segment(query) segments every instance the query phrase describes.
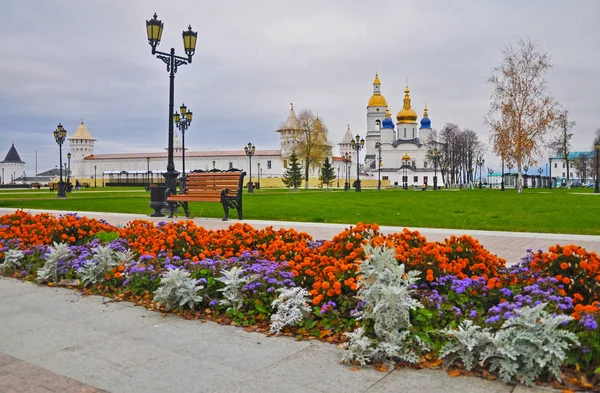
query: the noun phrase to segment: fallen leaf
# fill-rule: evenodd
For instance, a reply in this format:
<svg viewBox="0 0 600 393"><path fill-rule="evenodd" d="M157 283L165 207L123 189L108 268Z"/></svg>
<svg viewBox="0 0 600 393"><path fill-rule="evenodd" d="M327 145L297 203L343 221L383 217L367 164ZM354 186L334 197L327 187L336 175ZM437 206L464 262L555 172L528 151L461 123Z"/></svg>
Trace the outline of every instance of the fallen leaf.
<svg viewBox="0 0 600 393"><path fill-rule="evenodd" d="M461 375L461 371L454 369L456 370L452 370L448 372L448 375L451 377L456 377Z"/></svg>
<svg viewBox="0 0 600 393"><path fill-rule="evenodd" d="M575 393L574 391L566 389L564 389L560 392L565 393Z"/></svg>
<svg viewBox="0 0 600 393"><path fill-rule="evenodd" d="M360 369L360 367L356 366L354 366L349 369L352 371L359 371Z"/></svg>

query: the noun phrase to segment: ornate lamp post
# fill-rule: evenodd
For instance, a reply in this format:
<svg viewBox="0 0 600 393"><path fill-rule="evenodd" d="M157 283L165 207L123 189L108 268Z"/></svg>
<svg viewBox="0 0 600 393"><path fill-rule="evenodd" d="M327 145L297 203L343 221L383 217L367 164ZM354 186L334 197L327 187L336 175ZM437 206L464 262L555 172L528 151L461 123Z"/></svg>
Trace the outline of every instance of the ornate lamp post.
<svg viewBox="0 0 600 393"><path fill-rule="evenodd" d="M378 190L382 189L381 188L381 168L382 164L381 151L381 144L380 142L376 142L375 147L377 149L378 153Z"/></svg>
<svg viewBox="0 0 600 393"><path fill-rule="evenodd" d="M490 190L492 188L491 175L493 174L493 170L492 168L488 168L488 182Z"/></svg>
<svg viewBox="0 0 600 393"><path fill-rule="evenodd" d="M600 193L599 178L599 170L600 150L600 142L595 144L596 160L596 177L595 182L594 193Z"/></svg>
<svg viewBox="0 0 600 393"><path fill-rule="evenodd" d="M538 168L537 173L538 171L538 181L537 188L541 188L542 180L542 174L544 170L543 168Z"/></svg>
<svg viewBox="0 0 600 393"><path fill-rule="evenodd" d="M482 170L485 160L482 158L484 157L479 157L476 162L476 163L479 167L479 173L480 171L479 178L479 189L482 189Z"/></svg>
<svg viewBox="0 0 600 393"><path fill-rule="evenodd" d="M151 45L153 55L162 60L167 66L170 78L169 100L168 121L169 126L168 137L168 157L167 170L164 174L167 189L172 193L175 193L178 173L175 169L173 158L173 145L174 133L173 124L174 102L174 79L178 66L190 64L195 51L197 36L197 32L192 31L190 26L182 34L184 44L184 48L187 58L181 57L175 55L175 49L171 48L169 53L157 51L156 48L160 43L163 29L163 25L162 21L157 19L156 12L152 19L146 21L148 43Z"/></svg>
<svg viewBox="0 0 600 393"><path fill-rule="evenodd" d="M403 163L402 167L403 173L403 188L404 190L408 190L408 186L407 169L409 167L410 163L410 156L407 155L409 154L405 154L402 158L402 163Z"/></svg>
<svg viewBox="0 0 600 393"><path fill-rule="evenodd" d="M150 191L150 182L151 184L150 175L150 157L146 157L147 165L147 171L146 176L147 180L146 191Z"/></svg>
<svg viewBox="0 0 600 393"><path fill-rule="evenodd" d="M173 116L175 124L182 134L182 176L180 186L180 191L183 193L185 189L186 172L185 169L185 132L189 127L192 121L193 113L187 109L184 103L180 107L180 113L176 112Z"/></svg>
<svg viewBox="0 0 600 393"><path fill-rule="evenodd" d="M216 161L214 160L212 161L213 171L215 169Z"/></svg>
<svg viewBox="0 0 600 393"><path fill-rule="evenodd" d="M352 149L356 151L357 161L357 179L355 183L355 188L356 192L360 192L361 190L360 173L360 166L359 153L360 149L364 147L365 140L360 138L360 137L357 133L356 138L352 140L351 145Z"/></svg>
<svg viewBox="0 0 600 393"><path fill-rule="evenodd" d="M344 162L345 168L345 182L344 191L348 191L349 189L349 166L351 162L351 157L350 155L347 151L342 157L342 161Z"/></svg>
<svg viewBox="0 0 600 393"><path fill-rule="evenodd" d="M341 187L340 186L339 181L340 170L340 168L338 165L337 170L337 188Z"/></svg>
<svg viewBox="0 0 600 393"><path fill-rule="evenodd" d="M70 181L70 161L72 156L70 152L68 153L67 154L68 163L67 174L67 192L71 192Z"/></svg>
<svg viewBox="0 0 600 393"><path fill-rule="evenodd" d="M552 189L553 184L552 175L552 158L549 158L549 189Z"/></svg>
<svg viewBox="0 0 600 393"><path fill-rule="evenodd" d="M59 178L57 198L66 198L65 185L63 181L62 172L62 145L66 139L67 131L63 127L60 122L57 127L53 133L55 140L59 146Z"/></svg>
<svg viewBox="0 0 600 393"><path fill-rule="evenodd" d="M433 189L434 191L438 189L437 184L437 163L440 156L440 154L437 149L436 147L434 150L430 155L434 163L434 170L433 185Z"/></svg>
<svg viewBox="0 0 600 393"><path fill-rule="evenodd" d="M524 188L528 188L528 171L529 167L528 166L524 166L523 168L525 172L523 179L524 183Z"/></svg>
<svg viewBox="0 0 600 393"><path fill-rule="evenodd" d="M94 165L94 188L97 188L97 178L96 171L97 167L98 166Z"/></svg>
<svg viewBox="0 0 600 393"><path fill-rule="evenodd" d="M257 189L260 189L260 176L261 174L260 163L257 163L257 170L258 168L257 172L258 178L257 185Z"/></svg>
<svg viewBox="0 0 600 393"><path fill-rule="evenodd" d="M248 193L253 193L254 187L253 188L251 167L252 167L251 163L252 157L255 153L255 147L250 141L247 146L244 147L245 154L249 157L249 178L248 189Z"/></svg>

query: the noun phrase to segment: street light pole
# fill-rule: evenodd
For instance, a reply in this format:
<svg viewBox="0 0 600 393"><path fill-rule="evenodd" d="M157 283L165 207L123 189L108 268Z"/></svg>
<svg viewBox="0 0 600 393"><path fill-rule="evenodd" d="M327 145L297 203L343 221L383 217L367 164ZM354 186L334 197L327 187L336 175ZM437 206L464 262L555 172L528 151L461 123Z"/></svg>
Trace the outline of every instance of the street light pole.
<svg viewBox="0 0 600 393"><path fill-rule="evenodd" d="M357 161L357 179L355 183L355 191L357 192L361 192L360 171L360 165L359 152L362 147L364 147L365 140L360 138L359 134L357 134L355 138L355 139L352 140L351 145L352 149L356 151Z"/></svg>
<svg viewBox="0 0 600 393"><path fill-rule="evenodd" d="M488 168L488 178L489 188L491 189L492 187L491 176L493 172L493 169L492 168Z"/></svg>
<svg viewBox="0 0 600 393"><path fill-rule="evenodd" d="M409 166L410 160L410 156L407 155L409 154L405 154L402 158L403 166L402 164L403 174L403 188L404 190L408 190L407 168Z"/></svg>
<svg viewBox="0 0 600 393"><path fill-rule="evenodd" d="M70 152L68 153L67 154L68 163L67 176L67 192L69 192L71 191L70 182L70 161L72 156Z"/></svg>
<svg viewBox="0 0 600 393"><path fill-rule="evenodd" d="M260 167L260 163L257 163L257 168L258 168L257 172L258 178L257 185L257 189L260 189L260 177L261 173L259 172L261 172Z"/></svg>
<svg viewBox="0 0 600 393"><path fill-rule="evenodd" d="M216 161L214 160L213 159L212 164L213 170L215 170Z"/></svg>
<svg viewBox="0 0 600 393"><path fill-rule="evenodd" d="M97 178L96 171L97 167L98 166L94 165L94 188L97 188Z"/></svg>
<svg viewBox="0 0 600 393"><path fill-rule="evenodd" d="M438 160L440 155L437 149L436 147L433 152L429 156L433 159L434 165L434 170L433 185L433 189L434 191L438 189L437 182L437 162Z"/></svg>
<svg viewBox="0 0 600 393"><path fill-rule="evenodd" d="M549 189L552 189L553 184L552 175L552 158L549 158Z"/></svg>
<svg viewBox="0 0 600 393"><path fill-rule="evenodd" d="M342 156L342 160L344 164L345 170L345 182L344 191L348 191L349 189L349 166L351 162L351 157L349 153L345 152L346 153Z"/></svg>
<svg viewBox="0 0 600 393"><path fill-rule="evenodd" d="M250 141L244 148L245 153L249 158L249 178L248 189L248 193L253 193L254 189L252 181L252 174L251 169L252 165L251 163L252 157L255 153L255 147Z"/></svg>
<svg viewBox="0 0 600 393"><path fill-rule="evenodd" d="M60 122L57 127L53 133L55 140L59 146L59 180L57 198L66 198L67 196L65 190L65 185L63 181L62 172L62 145L66 138L67 132L64 128Z"/></svg>
<svg viewBox="0 0 600 393"><path fill-rule="evenodd" d="M600 151L600 142L595 144L596 158L596 175L594 193L600 193L599 178L599 171Z"/></svg>
<svg viewBox="0 0 600 393"><path fill-rule="evenodd" d="M480 156L477 160L476 162L479 167L479 173L480 171L479 180L479 189L482 189L482 170L485 160Z"/></svg>
<svg viewBox="0 0 600 393"><path fill-rule="evenodd" d="M174 79L178 66L190 64L195 51L197 36L197 32L193 32L190 25L187 30L182 33L184 44L184 48L187 58L181 57L175 55L175 49L171 48L169 53L157 51L156 48L160 43L163 29L163 25L162 21L158 20L155 12L152 19L146 21L148 43L152 46L152 54L163 61L167 66L170 78L168 121L169 126L168 137L168 157L167 170L164 174L167 190L169 193L176 194L176 180L179 174L175 169L173 158L173 143L174 133L173 124L174 102Z"/></svg>
<svg viewBox="0 0 600 393"><path fill-rule="evenodd" d="M146 191L150 191L150 157L146 157L147 165L147 169L146 176L147 180Z"/></svg>
<svg viewBox="0 0 600 393"><path fill-rule="evenodd" d="M376 142L375 147L378 151L378 165L377 163L378 169L378 190L382 189L381 188L381 166L382 162L381 157L381 150L382 150L380 142Z"/></svg>
<svg viewBox="0 0 600 393"><path fill-rule="evenodd" d="M180 107L180 113L176 112L173 116L175 124L182 134L182 177L180 183L180 194L185 192L186 177L185 164L185 132L189 127L191 123L193 116L192 111L189 111L184 103Z"/></svg>

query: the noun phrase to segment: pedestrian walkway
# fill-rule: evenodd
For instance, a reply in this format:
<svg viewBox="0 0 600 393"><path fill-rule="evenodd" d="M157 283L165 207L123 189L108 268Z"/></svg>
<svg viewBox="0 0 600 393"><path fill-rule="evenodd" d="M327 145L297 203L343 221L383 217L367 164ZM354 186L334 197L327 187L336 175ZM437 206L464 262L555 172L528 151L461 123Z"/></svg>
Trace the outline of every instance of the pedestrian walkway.
<svg viewBox="0 0 600 393"><path fill-rule="evenodd" d="M297 341L288 337L271 337L232 326L223 326L212 322L185 320L176 315L148 311L142 307L97 296L82 296L78 291L49 287L0 277L0 392L40 392L185 393L189 392L292 393L358 392L373 393L431 393L450 392L473 393L542 393L542 389L510 385L475 377L451 377L441 370L426 369L422 370L404 369L382 372L370 367L359 369L340 364L340 350L334 345L313 340Z"/></svg>

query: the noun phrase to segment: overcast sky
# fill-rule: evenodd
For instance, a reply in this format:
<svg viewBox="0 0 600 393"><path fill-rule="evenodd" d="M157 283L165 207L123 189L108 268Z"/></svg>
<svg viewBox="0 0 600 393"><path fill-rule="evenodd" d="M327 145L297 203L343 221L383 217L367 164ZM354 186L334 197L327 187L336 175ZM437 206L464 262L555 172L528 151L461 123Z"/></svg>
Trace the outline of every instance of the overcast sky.
<svg viewBox="0 0 600 393"><path fill-rule="evenodd" d="M22 0L0 2L0 46L3 58L0 64L0 161L14 142L29 175L34 173L36 149L39 173L58 164L58 148L51 133L61 121L71 136L82 117L92 135L97 139L95 153L146 152L162 150L167 146L169 77L162 61L153 57L146 38L145 23L156 12L165 25L159 50L167 51L173 46L177 54L184 55L181 33L190 23L199 36L193 64L180 67L175 79L175 104L185 103L194 113L194 120L185 137L189 150L240 149L251 140L259 150L280 148L276 127L286 119L291 101L297 110L309 107L327 123L331 142L340 143L348 123L354 133L366 134L366 108L376 70L382 82L382 92L395 115L401 108L406 78L410 86L413 107L420 117L426 100L433 128L441 128L447 121L475 130L487 145L490 131L481 122L488 109L491 87L485 83L493 67L499 64L503 45L516 44L518 37L532 37L550 55L553 66L548 75L550 93L568 110L575 122L573 150L589 150L594 130L600 126L600 1L413 1L385 0L375 1L197 0ZM499 162L488 152L485 164Z"/></svg>

